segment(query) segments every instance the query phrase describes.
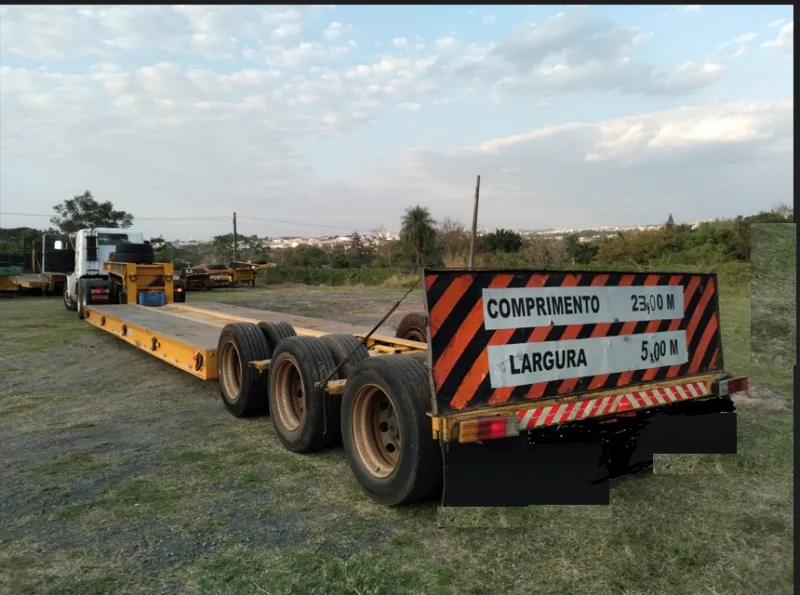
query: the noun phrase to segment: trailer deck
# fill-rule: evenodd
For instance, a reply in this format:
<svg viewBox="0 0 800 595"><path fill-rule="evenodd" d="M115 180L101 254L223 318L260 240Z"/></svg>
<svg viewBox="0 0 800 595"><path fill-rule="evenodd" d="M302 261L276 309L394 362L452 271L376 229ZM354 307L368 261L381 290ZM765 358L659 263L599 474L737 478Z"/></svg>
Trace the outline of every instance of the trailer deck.
<svg viewBox="0 0 800 595"><path fill-rule="evenodd" d="M130 304L91 305L86 307L86 321L165 361L204 380L213 380L217 378L216 351L222 328L233 322L247 322L252 323L285 321L292 325L298 335L315 336L339 333L364 336L365 332L362 328L338 322L224 304L187 305L182 303L174 303L156 308ZM385 352L419 351L427 348L426 344L389 337L376 335L371 338L370 346Z"/></svg>

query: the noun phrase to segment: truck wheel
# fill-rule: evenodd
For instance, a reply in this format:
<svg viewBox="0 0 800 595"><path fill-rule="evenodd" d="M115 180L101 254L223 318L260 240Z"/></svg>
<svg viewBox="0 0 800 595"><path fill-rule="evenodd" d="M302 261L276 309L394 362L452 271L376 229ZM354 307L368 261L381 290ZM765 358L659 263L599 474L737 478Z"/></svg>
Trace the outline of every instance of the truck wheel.
<svg viewBox="0 0 800 595"><path fill-rule="evenodd" d="M89 303L89 290L87 280L82 279L78 281L77 302L77 311L79 319L85 319L85 308Z"/></svg>
<svg viewBox="0 0 800 595"><path fill-rule="evenodd" d="M297 336L295 330L288 322L282 321L278 322L259 322L257 325L264 335L272 353L276 349L277 345L283 340L287 338Z"/></svg>
<svg viewBox="0 0 800 595"><path fill-rule="evenodd" d="M289 451L304 453L321 450L331 445L338 435L338 401L329 397L321 388L315 388L316 383L326 380L335 368L334 360L323 342L317 337L302 336L287 338L280 342L272 355L269 380L269 404L272 421L280 440Z"/></svg>
<svg viewBox="0 0 800 595"><path fill-rule="evenodd" d="M267 405L268 376L249 366L249 362L270 359L270 350L262 333L254 323L230 323L223 328L218 344L217 353L217 371L219 388L224 405L235 417L248 417L264 411Z"/></svg>
<svg viewBox="0 0 800 595"><path fill-rule="evenodd" d="M69 294L69 284L68 282L64 284L63 298L66 309L70 311L77 311L77 306L75 302L73 302Z"/></svg>
<svg viewBox="0 0 800 595"><path fill-rule="evenodd" d="M395 337L398 338L427 343L427 335L426 331L427 321L427 317L421 313L409 313L399 323L396 330Z"/></svg>
<svg viewBox="0 0 800 595"><path fill-rule="evenodd" d="M341 428L344 448L352 470L362 487L372 499L381 504L393 506L415 502L429 497L441 485L443 474L440 446L432 437L431 421L427 414L432 406L429 379L425 367L416 359L402 355L391 355L363 360L347 383L342 401Z"/></svg>
<svg viewBox="0 0 800 595"><path fill-rule="evenodd" d="M173 283L174 288L173 291L173 303L184 303L186 300L186 293L187 287L185 281L179 280L175 280ZM178 291L179 288L182 291Z"/></svg>

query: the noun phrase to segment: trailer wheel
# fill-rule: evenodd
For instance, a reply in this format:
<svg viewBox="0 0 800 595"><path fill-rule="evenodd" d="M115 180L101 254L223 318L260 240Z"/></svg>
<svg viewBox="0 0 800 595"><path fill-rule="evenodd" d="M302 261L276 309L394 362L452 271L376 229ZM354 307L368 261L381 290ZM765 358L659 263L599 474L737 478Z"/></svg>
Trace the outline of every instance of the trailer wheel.
<svg viewBox="0 0 800 595"><path fill-rule="evenodd" d="M70 311L77 311L77 306L75 302L73 302L69 294L69 284L68 282L64 284L63 298L66 309Z"/></svg>
<svg viewBox="0 0 800 595"><path fill-rule="evenodd" d="M333 358L320 338L308 336L288 337L280 342L272 355L269 380L269 404L272 421L280 440L289 451L303 453L321 450L331 445L338 435L338 400L330 398L321 388L316 388L316 383L326 380L336 367Z"/></svg>
<svg viewBox="0 0 800 595"><path fill-rule="evenodd" d="M330 353L338 369L336 378L345 379L350 377L361 361L370 357L369 352L360 340L349 334L328 334L319 337ZM335 394L330 394L325 397L333 401L332 407L335 411L336 420L340 420L341 404L341 395ZM332 443L339 445L341 441L341 430L339 422L335 426L335 437Z"/></svg>
<svg viewBox="0 0 800 595"><path fill-rule="evenodd" d="M267 405L268 376L249 366L249 361L265 360L270 358L270 349L262 333L254 323L230 323L223 328L218 344L217 353L217 366L218 382L224 406L236 417L248 417L263 411Z"/></svg>
<svg viewBox="0 0 800 595"><path fill-rule="evenodd" d="M257 325L263 333L272 353L276 349L278 344L283 340L287 338L297 336L296 332L289 322L282 321L277 322L259 322Z"/></svg>
<svg viewBox="0 0 800 595"><path fill-rule="evenodd" d="M361 361L370 357L369 352L360 340L352 335L346 334L330 334L319 336L320 340L324 343L333 357L336 366L340 365L338 373L339 378L345 379L350 377Z"/></svg>
<svg viewBox="0 0 800 595"><path fill-rule="evenodd" d="M409 313L399 323L396 330L395 337L398 338L427 343L427 338L426 328L427 324L427 317L421 313Z"/></svg>
<svg viewBox="0 0 800 595"><path fill-rule="evenodd" d="M427 414L430 410L431 402L429 379L425 367L416 359L403 355L391 355L380 357L372 357L361 362L353 375L348 380L342 400L341 429L344 447L352 470L361 486L373 500L384 505L395 506L425 499L441 486L443 474L440 446L432 437L431 421Z"/></svg>

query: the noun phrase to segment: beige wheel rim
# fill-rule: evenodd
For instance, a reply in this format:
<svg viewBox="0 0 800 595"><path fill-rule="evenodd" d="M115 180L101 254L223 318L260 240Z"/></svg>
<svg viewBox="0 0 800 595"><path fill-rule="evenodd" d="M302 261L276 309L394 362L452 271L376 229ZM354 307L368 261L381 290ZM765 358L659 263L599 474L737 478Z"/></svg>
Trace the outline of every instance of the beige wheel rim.
<svg viewBox="0 0 800 595"><path fill-rule="evenodd" d="M220 379L223 385L226 398L229 402L236 402L239 398L242 382L242 372L240 362L240 358L238 350L233 342L231 341L225 343L219 355L222 366L222 378Z"/></svg>
<svg viewBox="0 0 800 595"><path fill-rule="evenodd" d="M396 469L399 462L401 447L401 430L391 398L377 385L366 385L360 389L354 398L353 406L352 429L356 453L364 466L374 477L382 479L390 476Z"/></svg>
<svg viewBox="0 0 800 595"><path fill-rule="evenodd" d="M299 428L305 419L306 407L305 391L297 362L291 356L281 360L273 371L275 375L274 396L278 417L287 431L293 432Z"/></svg>

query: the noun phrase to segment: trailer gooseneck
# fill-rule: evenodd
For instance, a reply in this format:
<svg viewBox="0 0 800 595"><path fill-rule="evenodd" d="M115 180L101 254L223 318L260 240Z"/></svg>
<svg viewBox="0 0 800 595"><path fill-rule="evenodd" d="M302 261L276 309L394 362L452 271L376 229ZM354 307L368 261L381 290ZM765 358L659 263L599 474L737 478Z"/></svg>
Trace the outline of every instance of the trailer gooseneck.
<svg viewBox="0 0 800 595"><path fill-rule="evenodd" d="M296 453L311 453L342 443L355 478L373 500L390 506L438 496L446 506L608 503L608 478L648 466L657 452L727 453L736 451L736 413L730 395L747 387L747 379L724 372L715 274L425 270L426 314L407 315L395 336L369 335L347 325L221 304L194 306L163 297L158 308L133 302L131 285L125 292L128 304L114 303L119 293L90 294L82 312L87 322L200 379L218 381L224 406L237 418L268 412L283 446ZM123 265L108 263L127 284L139 283ZM170 292L165 283L153 291Z"/></svg>

